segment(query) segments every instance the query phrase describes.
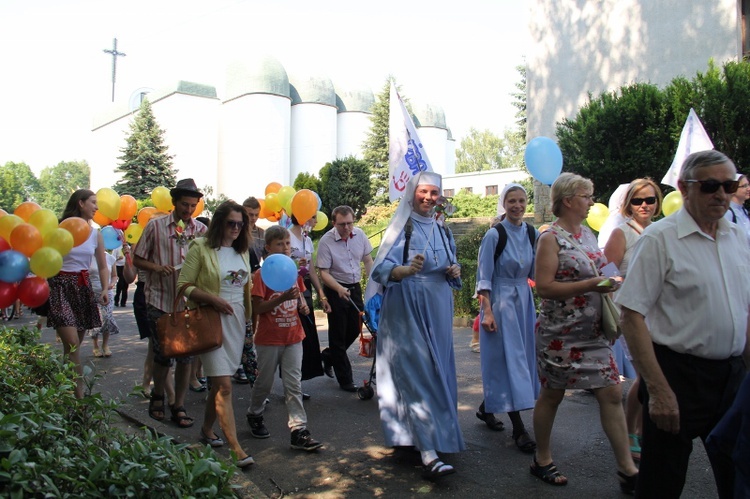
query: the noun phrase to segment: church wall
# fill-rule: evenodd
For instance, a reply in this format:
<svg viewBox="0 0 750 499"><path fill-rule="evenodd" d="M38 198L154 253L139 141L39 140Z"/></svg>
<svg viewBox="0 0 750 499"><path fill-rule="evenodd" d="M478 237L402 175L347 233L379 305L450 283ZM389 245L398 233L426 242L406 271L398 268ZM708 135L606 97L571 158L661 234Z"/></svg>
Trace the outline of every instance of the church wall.
<svg viewBox="0 0 750 499"><path fill-rule="evenodd" d="M343 112L337 114L337 148L336 157L341 158L353 156L359 159L363 159L363 144L366 140L372 124L370 118L372 114L361 112Z"/></svg>
<svg viewBox="0 0 750 499"><path fill-rule="evenodd" d="M219 141L219 160L218 191L239 202L250 196L265 198L265 186L271 182L278 182L284 185L290 185L290 99L268 94L251 94L223 103L220 110Z"/></svg>
<svg viewBox="0 0 750 499"><path fill-rule="evenodd" d="M212 99L176 93L152 103L152 110L157 121L164 132L164 142L168 147L169 154L173 156L173 167L176 171L177 178L193 178L200 189L210 185L216 195L218 174L218 136L217 132L220 103L218 99Z"/></svg>
<svg viewBox="0 0 750 499"><path fill-rule="evenodd" d="M88 158L91 172L90 181L91 189L95 191L104 187L112 188L121 175L115 171L120 161L116 158L122 155L121 149L126 146L126 139L130 133L130 125L134 117L129 114L92 132Z"/></svg>
<svg viewBox="0 0 750 499"><path fill-rule="evenodd" d="M455 175L456 154L456 150L457 146L455 139L448 139L446 142L446 158L445 162L446 166L446 175Z"/></svg>
<svg viewBox="0 0 750 499"><path fill-rule="evenodd" d="M435 172L444 175L447 173L446 158L447 130L439 128L429 127L421 127L416 130L420 140Z"/></svg>
<svg viewBox="0 0 750 499"><path fill-rule="evenodd" d="M303 172L317 175L324 165L336 159L337 147L337 111L336 107L315 103L302 103L291 106L290 180L292 184L298 175Z"/></svg>
<svg viewBox="0 0 750 499"><path fill-rule="evenodd" d="M483 196L487 195L487 188L495 187L496 193L500 193L505 185L509 183L530 178L529 174L525 170L514 168L491 170L477 172L463 173L443 176L442 186L444 195L448 195L453 196L463 189L469 188L473 194L477 194Z"/></svg>
<svg viewBox="0 0 750 499"><path fill-rule="evenodd" d="M530 30L531 40L530 51L527 57L527 97L528 137L555 136L555 124L565 117L573 117L579 108L586 103L589 91L595 95L635 82L650 82L663 87L676 76L683 75L690 78L698 71L705 71L710 57L719 65L728 60L736 59L741 52L741 35L737 0L604 0L593 2L531 0Z"/></svg>

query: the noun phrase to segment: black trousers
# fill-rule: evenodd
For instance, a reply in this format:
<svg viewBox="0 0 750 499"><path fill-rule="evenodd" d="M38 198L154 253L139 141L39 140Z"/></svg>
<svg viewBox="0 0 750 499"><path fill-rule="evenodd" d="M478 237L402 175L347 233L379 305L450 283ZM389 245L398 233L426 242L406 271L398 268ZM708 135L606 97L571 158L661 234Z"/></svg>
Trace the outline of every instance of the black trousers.
<svg viewBox="0 0 750 499"><path fill-rule="evenodd" d="M651 419L648 410L649 396L646 383L640 384L639 397L643 405L643 419L642 426L643 438L636 497L666 499L679 498L682 492L694 439L698 436L704 442L711 431L731 405L744 376L745 368L741 356L723 360L710 360L676 352L666 347L654 344L656 358L667 380L677 399L680 415L680 430L677 435L660 430ZM731 498L734 480L734 466L730 458L723 456L709 456L720 498Z"/></svg>
<svg viewBox="0 0 750 499"><path fill-rule="evenodd" d="M324 285L324 292L332 309L328 317L329 331L328 329L329 347L323 350L322 355L325 362L329 362L333 367L338 383L342 385L353 383L353 378L351 364L347 355L347 350L358 337L362 326L361 318L356 308L346 299L340 298L335 290ZM350 290L351 299L359 309L363 309L362 293L360 284L341 284Z"/></svg>
<svg viewBox="0 0 750 499"><path fill-rule="evenodd" d="M145 282L137 281L136 288L133 298L133 305L134 315L141 340L147 338L151 335L148 319L146 298L145 297Z"/></svg>
<svg viewBox="0 0 750 499"><path fill-rule="evenodd" d="M128 290L128 284L124 278L124 266L116 266L118 278L114 300L114 305L119 305L124 307L126 305Z"/></svg>

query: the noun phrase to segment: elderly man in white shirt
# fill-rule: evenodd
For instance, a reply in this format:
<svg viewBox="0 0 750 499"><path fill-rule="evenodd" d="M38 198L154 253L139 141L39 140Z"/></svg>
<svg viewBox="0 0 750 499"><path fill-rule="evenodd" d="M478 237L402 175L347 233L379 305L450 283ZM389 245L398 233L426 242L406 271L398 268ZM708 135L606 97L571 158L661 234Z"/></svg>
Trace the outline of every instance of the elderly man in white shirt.
<svg viewBox="0 0 750 499"><path fill-rule="evenodd" d="M703 151L689 155L685 160L678 185L684 199L684 207L674 215L653 224L645 230L637 245L628 274L615 301L622 306L622 326L635 364L643 379L640 394L644 406L642 454L636 496L668 498L679 497L683 488L693 439L699 437L704 440L732 402L750 360L748 317L750 305L750 253L744 233L724 218L731 196L738 188L735 166L729 158L717 151ZM719 497L732 497L733 467L731 459L711 459Z"/></svg>

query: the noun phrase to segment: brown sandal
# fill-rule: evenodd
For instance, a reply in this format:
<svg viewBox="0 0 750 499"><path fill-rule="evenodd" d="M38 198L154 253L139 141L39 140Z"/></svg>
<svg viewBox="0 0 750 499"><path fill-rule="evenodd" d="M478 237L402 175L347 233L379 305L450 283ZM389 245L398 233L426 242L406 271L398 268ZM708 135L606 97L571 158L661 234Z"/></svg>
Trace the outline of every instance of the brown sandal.
<svg viewBox="0 0 750 499"><path fill-rule="evenodd" d="M176 407L174 405L170 405L171 417L170 419L180 428L189 428L193 426L194 422L193 418L188 416L186 410L184 406Z"/></svg>
<svg viewBox="0 0 750 499"><path fill-rule="evenodd" d="M166 408L164 402L164 395L159 396L152 392L150 396L149 402L148 413L151 418L158 421L163 421L165 418ZM155 402L162 402L159 406L155 406Z"/></svg>

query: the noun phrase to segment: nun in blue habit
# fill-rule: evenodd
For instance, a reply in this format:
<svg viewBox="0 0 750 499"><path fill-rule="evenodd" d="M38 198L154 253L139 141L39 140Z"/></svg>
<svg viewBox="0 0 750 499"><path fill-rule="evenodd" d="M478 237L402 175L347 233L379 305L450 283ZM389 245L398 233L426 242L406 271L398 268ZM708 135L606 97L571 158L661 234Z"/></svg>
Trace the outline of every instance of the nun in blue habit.
<svg viewBox="0 0 750 499"><path fill-rule="evenodd" d="M380 415L386 445L395 447L414 446L421 453L425 478L434 479L455 472L454 468L440 460L436 452L453 453L466 449L459 425L457 407L457 385L452 330L454 305L451 285L460 286L460 268L456 262L456 247L452 234L435 216L436 203L441 196L441 176L432 172L422 172L409 180L399 206L385 233L372 269L365 300L381 292L383 296L378 328L376 372Z"/></svg>

